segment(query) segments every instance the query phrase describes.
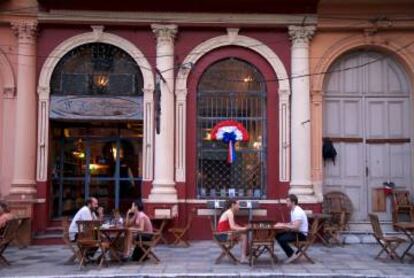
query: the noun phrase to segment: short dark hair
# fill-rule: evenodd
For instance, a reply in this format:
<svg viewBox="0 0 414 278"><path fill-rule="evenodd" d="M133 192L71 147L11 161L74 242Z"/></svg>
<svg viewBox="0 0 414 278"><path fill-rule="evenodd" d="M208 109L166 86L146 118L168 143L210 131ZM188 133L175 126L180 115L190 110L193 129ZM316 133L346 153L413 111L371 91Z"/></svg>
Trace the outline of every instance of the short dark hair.
<svg viewBox="0 0 414 278"><path fill-rule="evenodd" d="M91 197L87 198L85 203L87 206L91 205L93 201L95 198L94 197Z"/></svg>
<svg viewBox="0 0 414 278"><path fill-rule="evenodd" d="M4 202L0 201L0 205L1 209L5 212L9 212L9 208L7 204Z"/></svg>
<svg viewBox="0 0 414 278"><path fill-rule="evenodd" d="M137 200L135 201L134 202L135 206L137 207L138 211L144 211L144 205L142 201L141 200Z"/></svg>
<svg viewBox="0 0 414 278"><path fill-rule="evenodd" d="M234 199L230 198L231 199L227 199L225 205L224 209L227 210L231 208L233 204L235 204L238 202Z"/></svg>
<svg viewBox="0 0 414 278"><path fill-rule="evenodd" d="M298 205L298 197L294 194L289 194L288 197L290 201L296 205Z"/></svg>

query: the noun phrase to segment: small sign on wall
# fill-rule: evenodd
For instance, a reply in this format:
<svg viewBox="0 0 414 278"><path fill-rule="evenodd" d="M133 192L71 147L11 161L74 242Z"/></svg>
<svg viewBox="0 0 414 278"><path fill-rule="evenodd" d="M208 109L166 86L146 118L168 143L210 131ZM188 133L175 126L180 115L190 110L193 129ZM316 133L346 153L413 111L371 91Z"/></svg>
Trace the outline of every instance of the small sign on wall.
<svg viewBox="0 0 414 278"><path fill-rule="evenodd" d="M386 197L383 188L374 188L372 191L372 211L375 212L386 212Z"/></svg>

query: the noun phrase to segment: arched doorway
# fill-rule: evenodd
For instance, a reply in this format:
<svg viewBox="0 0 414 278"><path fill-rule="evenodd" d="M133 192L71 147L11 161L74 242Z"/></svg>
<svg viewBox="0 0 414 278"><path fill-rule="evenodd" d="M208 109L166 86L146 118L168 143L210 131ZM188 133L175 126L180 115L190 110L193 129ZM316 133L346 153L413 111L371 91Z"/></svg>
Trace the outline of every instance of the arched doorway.
<svg viewBox="0 0 414 278"><path fill-rule="evenodd" d="M210 52L199 59L188 78L187 117L187 150L186 161L188 186L187 195L194 198L225 198L229 196L251 199L270 199L285 193L286 187L280 186L278 166L279 148L279 122L278 83L274 82L276 74L268 62L255 52L239 47L224 47ZM231 166L226 165L226 144L209 138L211 130L215 124L224 120L233 120L243 124L250 135L249 141L236 143L236 158Z"/></svg>
<svg viewBox="0 0 414 278"><path fill-rule="evenodd" d="M50 80L51 99L50 104L50 161L49 165L51 198L51 216L73 215L84 203L85 199L91 196L97 197L107 213L116 208L126 209L133 200L141 197L142 163L143 113L142 109L143 95L143 77L138 65L129 54L114 45L102 43L87 43L73 49L64 55L55 67Z"/></svg>
<svg viewBox="0 0 414 278"><path fill-rule="evenodd" d="M354 208L353 218L357 221L367 219L367 214L375 210L383 220L391 220L391 204L389 199L384 210L376 204L375 190L382 187L384 182L391 181L400 188L411 189L412 153L410 144L412 135L411 108L410 98L411 90L408 77L404 69L392 56L376 51L357 50L348 53L339 58L329 69L324 86L324 137L331 138L338 153L337 161L325 161L324 166L324 192L341 191L345 193L351 198Z"/></svg>

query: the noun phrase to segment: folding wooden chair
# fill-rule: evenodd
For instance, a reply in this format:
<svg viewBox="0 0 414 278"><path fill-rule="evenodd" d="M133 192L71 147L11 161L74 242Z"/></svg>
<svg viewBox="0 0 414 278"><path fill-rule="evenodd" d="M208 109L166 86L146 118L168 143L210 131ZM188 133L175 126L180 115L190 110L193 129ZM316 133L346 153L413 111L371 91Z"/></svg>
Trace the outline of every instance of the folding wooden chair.
<svg viewBox="0 0 414 278"><path fill-rule="evenodd" d="M231 250L238 244L237 235L235 232L223 232L225 233L216 232L213 224L214 220L210 218L210 226L212 231L214 243L215 241L221 250L221 251L220 255L216 258L215 264L219 264L225 257L228 257L231 261L232 263L237 264L238 261L236 257L232 254Z"/></svg>
<svg viewBox="0 0 414 278"><path fill-rule="evenodd" d="M370 221L373 229L373 235L381 247L380 251L374 259L378 259L381 255L381 254L385 252L392 260L396 259L400 259L400 256L396 253L396 249L398 248L400 244L404 243L406 241L405 239L394 236L384 236L384 235L381 228L378 216L374 214L369 214Z"/></svg>
<svg viewBox="0 0 414 278"><path fill-rule="evenodd" d="M160 231L154 233L140 232L139 232L137 236L138 238L135 242L135 246L141 249L143 253L138 262L138 263L142 263L146 258L153 259L157 263L161 262L160 261L160 260L156 255L154 252L154 249L161 239Z"/></svg>
<svg viewBox="0 0 414 278"><path fill-rule="evenodd" d="M91 253L95 253L98 249L102 252L98 259L100 268L104 263L108 265L106 258L106 254L109 249L109 243L102 240L101 238L100 227L102 223L101 221L91 220L93 221L78 221L76 222L78 226L77 243L79 249L80 257L80 268L85 265L85 264L89 258L88 257Z"/></svg>
<svg viewBox="0 0 414 278"><path fill-rule="evenodd" d="M323 231L326 237L329 244L336 244L343 247L343 243L340 238L341 234L345 230L346 226L346 214L345 210L337 213L331 213L331 217L323 227Z"/></svg>
<svg viewBox="0 0 414 278"><path fill-rule="evenodd" d="M392 219L394 227L395 228L395 224L399 222L414 222L414 206L411 201L410 198L410 192L405 190L394 190L392 193L393 206L392 207Z"/></svg>
<svg viewBox="0 0 414 278"><path fill-rule="evenodd" d="M189 216L185 227L174 227L169 229L168 231L173 234L175 238L174 242L172 244L176 246L179 246L180 244L184 244L184 246L189 247L190 245L189 241L188 241L185 237L191 227L193 219L196 213L196 209L194 207L191 211Z"/></svg>
<svg viewBox="0 0 414 278"><path fill-rule="evenodd" d="M275 231L273 228L273 223L269 222L263 222L261 223L254 223L250 229L251 233L250 250L249 259L250 266L254 266L254 262L263 254L266 252L269 253L271 261L272 267L278 259L274 252Z"/></svg>
<svg viewBox="0 0 414 278"><path fill-rule="evenodd" d="M168 244L167 240L163 237L164 230L167 224L167 221L161 221L161 223L159 227L157 228L153 228L154 234L154 236L158 237L157 243L159 243L161 240L164 244Z"/></svg>
<svg viewBox="0 0 414 278"><path fill-rule="evenodd" d="M71 263L76 261L76 260L80 261L81 256L80 255L79 249L76 243L76 242L71 241L69 235L69 227L70 225L68 217L63 217L61 221L62 227L63 232L62 239L66 245L71 251L72 255L68 260L68 263Z"/></svg>
<svg viewBox="0 0 414 278"><path fill-rule="evenodd" d="M12 219L7 222L6 226L3 230L3 232L0 236L0 265L10 265L9 261L7 261L3 254L12 241L15 239L20 223L18 219Z"/></svg>
<svg viewBox="0 0 414 278"><path fill-rule="evenodd" d="M297 250L298 256L292 262L299 260L302 256L306 258L310 263L314 264L315 262L311 259L307 253L308 250L310 246L312 246L316 239L318 231L319 225L319 219L315 218L312 223L310 229L306 238L306 240L299 240L299 236L297 236L295 243L296 248L297 246Z"/></svg>

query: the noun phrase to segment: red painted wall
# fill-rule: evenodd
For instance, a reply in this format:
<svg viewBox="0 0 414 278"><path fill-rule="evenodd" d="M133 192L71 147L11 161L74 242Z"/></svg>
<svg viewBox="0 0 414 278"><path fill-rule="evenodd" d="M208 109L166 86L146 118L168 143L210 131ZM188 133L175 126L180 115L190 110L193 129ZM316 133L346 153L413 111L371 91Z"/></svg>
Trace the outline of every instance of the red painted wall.
<svg viewBox="0 0 414 278"><path fill-rule="evenodd" d="M87 32L91 32L92 30L90 26L84 25L52 25L44 24L39 27L39 33L37 51L38 55L37 68L38 75L44 62L53 50L62 42L74 36ZM112 33L127 39L138 47L147 59L151 65L155 65L155 59L156 51L155 38L149 26L147 27L121 27L123 26L112 27L108 26L103 31Z"/></svg>
<svg viewBox="0 0 414 278"><path fill-rule="evenodd" d="M266 60L258 54L250 50L237 47L226 47L206 54L196 65L189 79L187 144L189 148L187 155L187 181L183 183L177 183L178 199L190 199L195 198L196 189L195 176L196 171L194 162L196 157L195 148L195 110L196 106L195 95L198 79L205 68L215 61L229 56L238 57L255 65L268 81L266 85L268 89L267 109L268 125L267 137L268 143L268 160L267 199L274 199L284 198L287 194L288 184L279 182L278 163L278 144L279 140L278 129L278 103L276 75ZM91 27L83 25L54 25L42 24L40 27L37 50L38 56L38 66L37 70L38 76L45 60L56 47L65 40L82 33L91 32ZM175 50L176 72L178 72L178 67L193 48L199 44L213 37L226 34L225 28L180 27L176 37ZM258 40L265 44L277 54L290 74L290 42L286 30L270 29L242 29L239 33ZM128 27L118 26L105 28L105 32L111 32L128 40L137 46L142 52L154 69L156 57L156 40L149 25L145 27ZM47 199L46 205L35 205L35 215L39 215L38 218L48 219L48 212L50 189L49 183L39 183L39 189L38 197ZM175 222L184 224L189 211L196 205L180 203L179 209L180 218ZM200 227L195 224L190 237L199 238L206 238L206 231L199 231ZM151 182L144 182L142 192L145 199L151 190ZM35 230L43 230L47 224L41 221L36 225ZM197 217L195 223L206 224L205 219ZM274 205L268 212L270 217L276 217L277 213L273 215ZM196 207L205 207L204 203Z"/></svg>
<svg viewBox="0 0 414 278"><path fill-rule="evenodd" d="M267 132L268 150L267 192L267 199L277 199L287 197L288 183L279 182L279 155L278 144L279 140L278 113L278 97L277 92L278 84L276 74L266 60L261 56L255 52L249 49L238 47L225 47L207 53L200 59L192 70L188 79L187 118L187 171L186 183L177 185L178 191L180 193L179 198L196 198L196 175L197 171L196 154L196 90L199 79L208 66L217 61L227 57L236 57L254 64L262 73L266 81L267 93L267 115L268 121ZM290 57L290 43L286 34L282 33L274 34L268 31L256 31L254 32L246 32L244 35L256 38L271 48L278 55L289 71ZM186 40L190 43L190 39L198 40L202 36L200 35L184 32L181 41L182 45ZM178 57L181 62L185 54ZM184 44L189 49L193 49L188 44ZM185 189L179 188L184 186Z"/></svg>

